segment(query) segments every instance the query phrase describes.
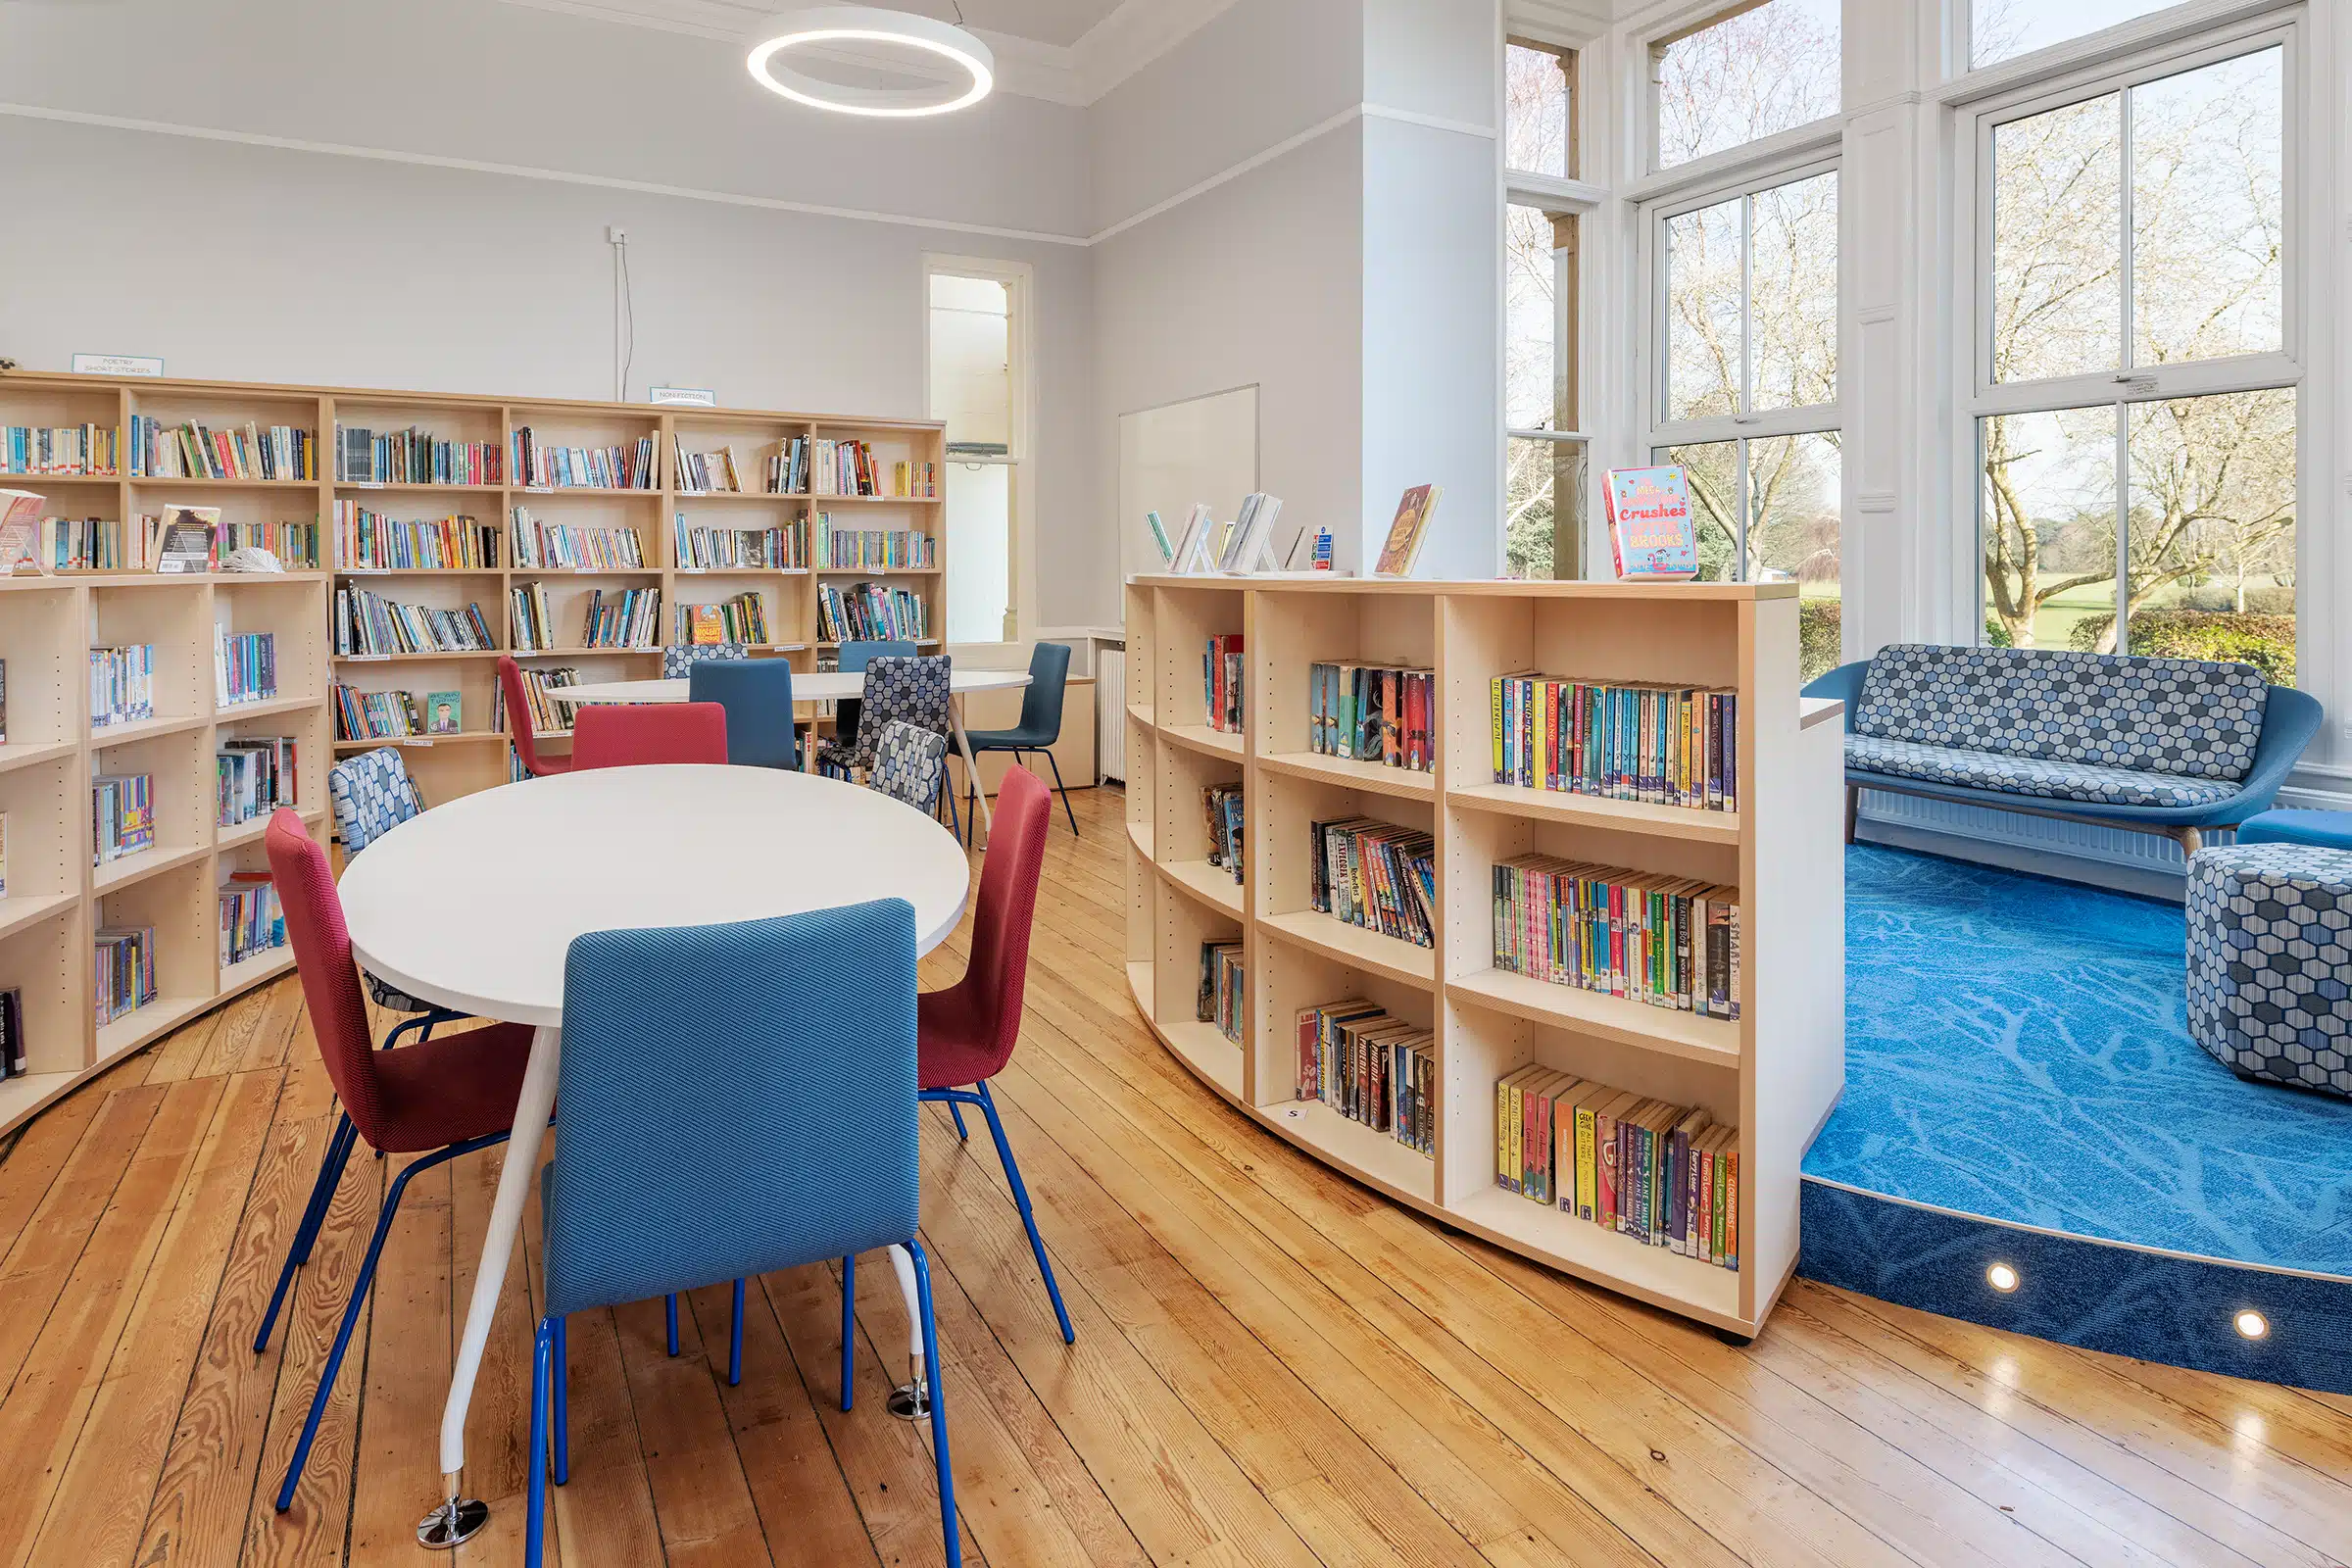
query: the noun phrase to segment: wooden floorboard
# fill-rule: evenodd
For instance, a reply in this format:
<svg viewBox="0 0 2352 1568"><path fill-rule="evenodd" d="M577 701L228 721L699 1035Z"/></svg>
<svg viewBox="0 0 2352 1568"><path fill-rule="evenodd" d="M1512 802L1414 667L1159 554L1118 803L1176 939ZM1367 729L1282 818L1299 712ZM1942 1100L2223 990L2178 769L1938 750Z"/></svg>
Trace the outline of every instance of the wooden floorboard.
<svg viewBox="0 0 2352 1568"><path fill-rule="evenodd" d="M2153 1366L2018 1338L1801 1282L1748 1349L1403 1212L1262 1131L1194 1080L1134 1016L1124 975L1123 798L1107 789L1074 795L1085 838L1050 841L1020 1049L995 1089L1080 1340L1063 1345L983 1119L961 1144L940 1106L923 1113L925 1217L965 1559L1002 1568L1362 1564L1729 1568L1733 1565L2327 1568L2352 1561L2352 1399ZM268 1350L250 1342L337 1116L296 981L286 977L184 1026L0 1141L0 1565L421 1564L413 1527L437 1493L437 1417L500 1162L487 1151L413 1180L292 1510L273 1498L396 1161L355 1154ZM907 1327L887 1259L859 1264L853 1410L842 1411L839 1264L769 1274L748 1289L742 1384L724 1381L732 1303L723 1285L683 1300L680 1356L666 1355L659 1301L576 1316L570 1326L571 1483L552 1493L549 1560L576 1568L931 1564L942 1540L928 1428L892 1418L885 1397L906 1376ZM469 1480L494 1521L454 1559L464 1568L511 1568L522 1560L531 1328L541 1299L535 1204L499 1308L468 1429ZM927 987L961 973L968 926L922 964Z"/></svg>

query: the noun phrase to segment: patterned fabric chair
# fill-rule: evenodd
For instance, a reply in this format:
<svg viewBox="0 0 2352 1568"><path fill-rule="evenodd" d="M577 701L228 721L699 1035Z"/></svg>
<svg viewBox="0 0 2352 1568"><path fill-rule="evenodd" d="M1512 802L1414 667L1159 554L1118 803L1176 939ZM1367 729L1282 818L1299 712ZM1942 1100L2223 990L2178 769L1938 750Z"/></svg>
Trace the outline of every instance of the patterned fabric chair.
<svg viewBox="0 0 2352 1568"><path fill-rule="evenodd" d="M2074 818L2175 837L2194 855L2205 827L2233 825L2265 808L2319 725L2320 705L2292 688L2267 686L2258 671L2241 664L2042 650L1891 645L1868 661L1839 667L1808 684L1805 695L1841 698L1846 706L1847 840L1851 843L1858 790L1870 789L1989 806L2030 814Z"/></svg>
<svg viewBox="0 0 2352 1568"><path fill-rule="evenodd" d="M2187 1011L2189 1030L2200 1047L2240 1077L2352 1097L2352 852L2278 842L2206 849L2191 858L2187 886Z"/></svg>
<svg viewBox="0 0 2352 1568"><path fill-rule="evenodd" d="M687 678L694 663L710 661L742 661L749 658L749 652L745 645L729 642L703 644L663 647L662 676L665 679Z"/></svg>
<svg viewBox="0 0 2352 1568"><path fill-rule="evenodd" d="M937 812L946 776L947 738L900 720L893 720L885 729L876 748L875 760L869 774L868 787L933 815Z"/></svg>
<svg viewBox="0 0 2352 1568"><path fill-rule="evenodd" d="M397 825L418 815L423 807L398 748L385 747L345 760L328 770L328 788L333 815L348 859ZM428 1037L436 1024L463 1016L414 998L370 974L362 973L371 1002L387 1010L423 1014L401 1023L385 1041L388 1048L403 1030L418 1028L420 1040Z"/></svg>
<svg viewBox="0 0 2352 1568"><path fill-rule="evenodd" d="M895 719L945 738L953 734L950 701L952 659L946 655L908 658L879 658L865 667L858 727L855 737L834 737L819 750L819 765L841 777L871 769L881 735Z"/></svg>

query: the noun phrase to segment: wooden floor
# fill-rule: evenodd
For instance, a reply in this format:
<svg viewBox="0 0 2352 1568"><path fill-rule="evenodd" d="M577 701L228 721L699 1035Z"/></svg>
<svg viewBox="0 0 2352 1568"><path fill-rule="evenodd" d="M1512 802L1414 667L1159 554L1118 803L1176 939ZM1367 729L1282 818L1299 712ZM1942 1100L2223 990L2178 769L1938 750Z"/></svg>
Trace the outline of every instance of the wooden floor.
<svg viewBox="0 0 2352 1568"><path fill-rule="evenodd" d="M996 1086L1080 1336L1062 1346L986 1139L960 1149L940 1115L924 1131L926 1212L967 1560L995 1564L2328 1564L2352 1555L2352 1401L2125 1361L1941 1320L1800 1282L1749 1350L1436 1228L1312 1164L1199 1088L1137 1023L1124 993L1118 794L1078 795L1085 841L1053 840L1021 1050ZM436 1494L434 1437L457 1327L499 1170L494 1152L431 1170L415 1183L293 1511L270 1503L387 1177L383 1162L355 1158L270 1352L256 1358L248 1342L335 1115L291 979L189 1026L41 1116L0 1158L0 1561L43 1564L424 1563L412 1528ZM888 1267L861 1268L857 1410L839 1412L836 1276L820 1267L770 1276L753 1289L743 1385L724 1386L725 1290L693 1298L679 1359L664 1356L658 1302L573 1320L573 1467L551 1525L564 1564L936 1563L940 1539L926 1431L890 1418L882 1395L905 1372L905 1325ZM513 1269L470 1422L470 1479L495 1515L462 1564L519 1562L534 1267ZM960 972L961 936L928 963L931 985Z"/></svg>

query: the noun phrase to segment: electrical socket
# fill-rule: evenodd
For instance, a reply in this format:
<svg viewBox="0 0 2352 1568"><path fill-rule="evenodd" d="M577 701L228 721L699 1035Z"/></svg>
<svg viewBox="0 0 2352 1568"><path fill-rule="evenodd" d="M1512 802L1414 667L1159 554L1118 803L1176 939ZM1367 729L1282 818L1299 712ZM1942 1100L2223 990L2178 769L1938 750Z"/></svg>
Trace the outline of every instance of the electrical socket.
<svg viewBox="0 0 2352 1568"><path fill-rule="evenodd" d="M624 227L617 225L609 225L607 229L607 239L609 244L621 245L627 243L627 232Z"/></svg>

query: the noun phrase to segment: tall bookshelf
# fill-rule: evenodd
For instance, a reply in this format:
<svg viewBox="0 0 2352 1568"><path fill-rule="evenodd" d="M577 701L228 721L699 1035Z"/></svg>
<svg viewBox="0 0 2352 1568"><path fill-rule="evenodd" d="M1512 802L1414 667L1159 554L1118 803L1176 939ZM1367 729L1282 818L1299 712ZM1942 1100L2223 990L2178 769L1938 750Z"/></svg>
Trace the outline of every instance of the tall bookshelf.
<svg viewBox="0 0 2352 1568"><path fill-rule="evenodd" d="M338 388L12 372L0 375L0 425L100 425L124 437L120 473L0 474L0 486L41 493L49 515L123 519L183 504L219 508L226 523L318 522L321 561L281 574L65 573L0 578L0 661L5 661L8 742L0 745L0 809L9 815L7 897L0 899L0 986L24 990L30 1073L0 1083L0 1132L107 1065L240 991L291 969L284 951L226 967L217 963L216 887L230 871L263 869L262 822L215 827L214 747L233 735L292 735L299 745L298 809L322 845L331 833L324 772L336 758L396 744L429 805L508 780L510 732L492 723L496 658L514 645L508 588L541 578L562 648L515 655L526 665L573 664L584 681L654 677L661 650L575 649L585 599L594 588L661 587L661 643L670 641L673 606L760 595L773 641L754 651L812 671L833 647L818 637L817 587L872 581L908 589L923 601L934 647L945 633L948 509L939 497L760 493L766 457L792 436L871 442L887 489L895 463L927 464L944 493L944 429L933 421ZM813 520L822 512L843 528L926 531L936 542L933 565L919 569L691 569L678 564L673 520L757 528ZM163 479L132 475L127 441L133 416L224 428L292 425L318 438L317 480ZM477 571L350 571L335 557L335 503L350 500L402 520L464 514L500 526L499 566ZM330 614L336 587L354 583L410 604L481 607L498 646L491 651L338 659ZM497 445L503 483L477 486L339 483L334 443L338 423ZM643 490L530 489L506 461L514 428L529 425L545 445L607 447L654 437L657 486ZM608 573L514 568L511 520L516 505L549 522L625 526L638 533L645 568ZM364 691L461 692L462 733L392 740L335 740L331 688L339 681ZM95 1027L93 938L100 926L157 928L158 998L107 1027ZM152 773L158 794L156 848L92 867L89 780L102 772ZM86 648L148 642L157 647L157 718L92 730ZM219 710L211 668L214 624L276 634L279 694L273 701ZM675 454L734 447L747 493L695 493L678 487Z"/></svg>
<svg viewBox="0 0 2352 1568"><path fill-rule="evenodd" d="M1799 705L1796 597L1792 584L1451 583L1146 576L1129 581L1128 978L1135 1004L1173 1055L1226 1100L1320 1160L1398 1201L1528 1257L1740 1337L1757 1333L1793 1269L1797 1255L1799 1161L1843 1086L1843 955L1840 756L1835 705ZM1737 1271L1672 1253L1515 1195L1495 1185L1495 1080L1531 1062L1710 1112L1739 1129L1742 1240ZM1740 887L1744 941L1740 1017L1722 1021L1529 979L1493 966L1493 867L1529 852ZM1737 812L1708 811L1497 785L1493 781L1490 680L1528 669L1577 679L1737 689L1741 788ZM1302 1007L1362 997L1436 1036L1438 1093L1434 1158L1296 1094L1296 1015ZM1437 947L1425 948L1350 925L1311 908L1309 822L1358 814L1432 832L1438 844ZM1397 664L1436 670L1438 767L1428 774L1315 754L1308 738L1308 666L1319 662ZM1201 944L1239 940L1246 951L1248 1001L1240 1045L1196 1016ZM1243 735L1207 727L1201 660L1210 637L1242 633L1248 678ZM1209 863L1203 788L1240 782L1246 804L1244 881Z"/></svg>

